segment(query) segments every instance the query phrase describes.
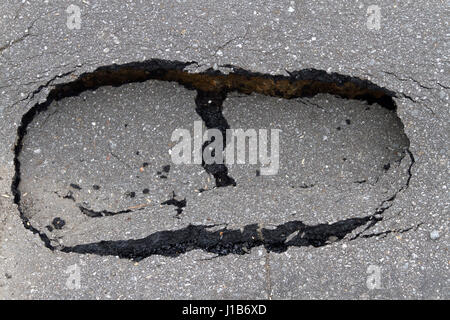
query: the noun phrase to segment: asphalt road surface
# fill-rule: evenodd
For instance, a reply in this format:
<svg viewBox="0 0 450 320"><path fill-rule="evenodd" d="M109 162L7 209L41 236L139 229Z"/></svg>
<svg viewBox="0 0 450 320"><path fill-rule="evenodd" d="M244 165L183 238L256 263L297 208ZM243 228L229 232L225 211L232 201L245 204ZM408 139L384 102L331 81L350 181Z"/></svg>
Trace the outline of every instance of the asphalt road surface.
<svg viewBox="0 0 450 320"><path fill-rule="evenodd" d="M110 1L2 1L0 9L0 91L0 299L304 299L372 299L376 298L449 299L448 212L449 150L449 88L448 37L449 3L444 1L347 1L343 2L259 1L171 1L162 2ZM211 146L211 140L202 140L197 129L205 130L253 129L260 144L262 131L267 133L272 162L216 165L174 162L174 132L183 128L193 139L188 156ZM263 170L273 164L276 173L266 176ZM226 152L231 141L228 137L220 150ZM278 134L279 146L270 133ZM253 152L244 150L247 161Z"/></svg>

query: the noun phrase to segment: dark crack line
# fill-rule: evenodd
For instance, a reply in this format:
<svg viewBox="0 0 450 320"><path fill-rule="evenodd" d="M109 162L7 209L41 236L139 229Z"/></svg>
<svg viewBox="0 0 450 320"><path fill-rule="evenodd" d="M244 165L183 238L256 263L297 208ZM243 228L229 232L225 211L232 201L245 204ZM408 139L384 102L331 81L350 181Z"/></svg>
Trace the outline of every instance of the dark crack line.
<svg viewBox="0 0 450 320"><path fill-rule="evenodd" d="M267 299L270 300L272 300L272 293L273 289L272 282L271 276L272 277L271 273L270 258L270 251L266 250L265 264L266 280Z"/></svg>
<svg viewBox="0 0 450 320"><path fill-rule="evenodd" d="M70 71L53 77L44 84L40 85L38 88L31 92L24 98L19 100L12 105L12 107L13 107L19 103L25 101L32 101L36 95L40 93L44 88L48 88L55 80L59 78L63 78L73 73L75 71Z"/></svg>
<svg viewBox="0 0 450 320"><path fill-rule="evenodd" d="M0 47L0 56L2 56L2 52L7 49L12 47L13 45L23 41L24 40L28 37L30 36L34 36L34 35L30 33L31 29L34 28L35 24L39 19L40 21L43 17L44 16L40 16L31 21L31 22L27 27L24 34L20 37L16 39L12 40L11 40L6 44L4 46ZM22 9L23 7L23 3L17 10L13 18L13 20L17 20L19 13ZM59 9L55 9L47 13L47 15L51 15Z"/></svg>
<svg viewBox="0 0 450 320"><path fill-rule="evenodd" d="M418 81L411 77L405 78L401 78L395 74L396 73L385 71L381 71L385 73L393 76L400 81L411 81L415 83L419 86L424 89L430 90L434 89L433 88L426 86L422 84Z"/></svg>
<svg viewBox="0 0 450 320"><path fill-rule="evenodd" d="M407 99L414 103L419 103L415 100L410 96L405 94L406 93L401 93L402 96ZM424 107L434 115L435 115L435 113L431 108L424 104L420 104Z"/></svg>
<svg viewBox="0 0 450 320"><path fill-rule="evenodd" d="M69 191L64 195L60 195L57 191L53 192L60 198L70 200L74 202L76 202L76 200L72 191L71 190L67 190Z"/></svg>
<svg viewBox="0 0 450 320"><path fill-rule="evenodd" d="M114 212L112 211L105 210L99 211L92 210L79 205L78 207L83 214L89 217L94 218L109 216L112 216L120 214L129 213L133 211L129 209Z"/></svg>
<svg viewBox="0 0 450 320"><path fill-rule="evenodd" d="M321 247L329 244L332 236L340 240L357 228L364 225L371 220L372 216L346 219L332 224L321 224L310 226L300 221L291 221L280 225L273 229L260 228L259 224L250 224L241 229L231 229L223 228L219 230L211 231L212 226L200 225L190 225L182 229L171 231L162 231L156 232L144 238L127 240L105 241L64 247L59 250L68 253L93 254L104 256L117 256L138 261L153 255L159 255L175 257L195 249L199 249L222 256L230 254L247 254L252 247L264 246L268 252L284 252L291 246L301 247L306 246ZM292 233L299 232L296 236L288 238Z"/></svg>
<svg viewBox="0 0 450 320"><path fill-rule="evenodd" d="M424 223L422 223L417 224L417 225L409 227L410 228L400 229L388 230L376 233L361 235L361 238L366 238L379 237L384 238L388 235L392 233L398 233L400 234L408 232L412 230L417 231L417 229Z"/></svg>
<svg viewBox="0 0 450 320"><path fill-rule="evenodd" d="M350 241L354 240L360 237L364 237L364 233L374 227L378 222L383 220L383 216L382 216L384 212L392 207L396 198L399 193L403 192L409 188L410 182L413 175L412 172L412 168L415 163L415 159L412 153L409 149L406 149L406 153L409 157L411 162L407 170L408 175L407 180L404 185L401 186L392 196L387 199L383 200L376 210L370 222L364 229L364 230L358 233L350 239ZM393 231L384 231L388 234Z"/></svg>
<svg viewBox="0 0 450 320"><path fill-rule="evenodd" d="M182 200L178 200L177 201L175 192L173 190L172 194L172 198L161 203L161 205L172 205L176 207L175 211L177 212L176 216L174 217L179 218L181 217L178 217L182 214L184 206L185 208L187 203L186 198L185 198Z"/></svg>
<svg viewBox="0 0 450 320"><path fill-rule="evenodd" d="M6 44L1 47L0 48L0 54L5 50L12 47L12 46L25 40L28 37L33 35L30 32L37 20L41 19L40 18L36 18L38 19L33 20L30 25L26 28L26 32L23 35L16 39L11 40Z"/></svg>
<svg viewBox="0 0 450 320"><path fill-rule="evenodd" d="M223 102L226 98L226 93L220 92L222 93L198 91L195 100L196 106L196 111L202 119L208 129L217 129L222 133L223 143L223 151L226 146L226 136L227 138L226 130L230 128L230 127L222 112L222 106ZM234 179L228 175L228 169L225 164L221 163L206 163L203 155L203 151L215 140L206 140L202 146L202 166L206 172L212 175L215 179L216 187L236 186L236 183ZM215 149L211 155L215 157Z"/></svg>
<svg viewBox="0 0 450 320"><path fill-rule="evenodd" d="M79 204L76 204L76 206L80 211L83 214L91 218L98 218L102 217L113 216L121 214L129 213L142 210L150 205L151 204L144 204L133 206L123 210L116 211L102 210L96 211L85 207ZM73 192L69 190L67 194L63 196L62 196L57 192L54 193L59 197L63 199L71 200L72 202L76 202Z"/></svg>
<svg viewBox="0 0 450 320"><path fill-rule="evenodd" d="M239 39L245 39L247 36L249 29L248 25L245 29L244 35L233 37L235 38L230 39L223 44L217 47L213 56L216 56L219 51L223 50L231 43ZM220 67L226 67L228 66L224 65Z"/></svg>
<svg viewBox="0 0 450 320"><path fill-rule="evenodd" d="M436 83L441 87L445 89L450 89L450 87L444 85L438 82Z"/></svg>
<svg viewBox="0 0 450 320"><path fill-rule="evenodd" d="M308 107L311 107L312 106L317 108L323 111L325 111L325 109L321 106L315 103L309 101L297 100L297 102L304 105Z"/></svg>
<svg viewBox="0 0 450 320"><path fill-rule="evenodd" d="M9 42L5 45L1 47L0 48L0 53L1 53L5 50L9 48L15 44L16 44L24 40L29 36L32 35L29 33L25 33L25 34L20 37L21 38L15 39Z"/></svg>

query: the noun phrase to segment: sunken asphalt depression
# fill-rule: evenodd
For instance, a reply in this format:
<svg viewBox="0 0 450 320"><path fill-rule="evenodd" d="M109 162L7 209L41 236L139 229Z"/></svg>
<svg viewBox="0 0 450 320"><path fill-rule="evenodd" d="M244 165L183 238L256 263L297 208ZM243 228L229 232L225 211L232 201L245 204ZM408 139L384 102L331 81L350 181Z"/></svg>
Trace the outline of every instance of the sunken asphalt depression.
<svg viewBox="0 0 450 320"><path fill-rule="evenodd" d="M448 37L450 8L447 1L243 1L0 1L0 213L0 299L449 299L448 217L449 145L449 74Z"/></svg>

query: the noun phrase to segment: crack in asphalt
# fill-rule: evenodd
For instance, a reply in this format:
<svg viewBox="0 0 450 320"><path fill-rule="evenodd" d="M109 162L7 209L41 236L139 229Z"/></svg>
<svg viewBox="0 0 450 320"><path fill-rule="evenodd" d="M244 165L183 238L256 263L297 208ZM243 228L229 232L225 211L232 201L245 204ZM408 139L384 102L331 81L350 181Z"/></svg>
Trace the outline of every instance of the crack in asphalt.
<svg viewBox="0 0 450 320"><path fill-rule="evenodd" d="M177 212L176 216L174 217L179 218L181 217L179 217L183 211L183 208L187 206L186 205L187 202L185 197L183 200L177 200L176 197L177 197L174 191L172 193L172 198L161 203L161 205L172 205L176 207L175 211Z"/></svg>
<svg viewBox="0 0 450 320"><path fill-rule="evenodd" d="M320 70L311 69L289 72L289 76L276 76L253 73L231 65L233 72L226 75L217 70L210 69L204 72L191 74L182 70L195 62L155 60L102 67L91 73L82 74L79 78L71 82L57 84L49 93L46 101L31 108L23 117L17 132L17 142L14 150L15 175L11 186L11 190L25 228L39 235L45 246L50 249L83 254L112 255L135 260L140 260L152 255L176 256L195 249L201 249L221 256L231 254L247 254L252 247L264 246L268 252L284 252L291 246L307 246L320 247L341 240L359 227L366 226L364 230L360 232L350 240L360 237L372 237L363 233L383 219L382 214L392 206L398 194L408 188L412 175L412 167L415 162L413 154L407 149L411 162L406 183L392 196L382 202L375 213L361 217L350 218L330 224L307 225L300 221L290 221L269 229L256 224L250 224L238 229L230 229L226 226L219 230L210 231L215 225L191 225L178 230L156 232L144 238L138 239L107 241L69 246L53 246L48 236L42 231L32 226L21 205L21 194L18 188L20 181L20 166L19 155L22 149L23 139L27 133L27 127L38 113L46 110L52 102L106 85L118 86L128 83L146 81L152 79L177 82L190 90L197 90L196 110L208 128L214 128L225 131L229 126L222 113L222 103L228 92L235 91L246 94L257 93L289 99L300 97L311 97L321 93L333 94L346 99L356 99L378 104L390 110L397 110L393 97L397 96L394 92L378 86L366 80ZM203 167L216 178L216 187L235 185L234 179L228 176L226 165L208 164L203 162ZM105 210L96 211L79 206L80 212L91 217L102 217L133 211L129 209L114 212ZM75 72L71 71L61 75L54 77L28 95L26 99L31 99L43 89L51 85L55 79L64 77ZM176 205L178 213L187 203L175 199L174 193L173 198L162 204ZM208 141L201 146L203 151L212 141ZM389 230L382 232L387 234L395 231Z"/></svg>
<svg viewBox="0 0 450 320"><path fill-rule="evenodd" d="M372 234L363 234L383 219L382 214L392 206L398 194L405 191L409 186L412 175L412 168L415 162L414 158L411 152L407 150L411 162L408 168L408 176L407 180L394 195L383 201L373 214L363 217L345 219L331 224L306 225L301 221L290 221L270 229L263 228L258 224L251 224L239 229L231 230L226 226L219 230L209 231L214 225L190 225L185 228L173 231L162 231L154 233L144 238L132 240L103 241L66 247L62 247L61 251L84 254L111 255L138 261L155 254L174 257L192 250L199 249L222 256L230 254L248 254L251 248L264 246L268 254L272 252L281 253L286 251L291 246L301 247L306 246L321 247L343 239L359 227L366 226L363 230L348 240L352 241L358 238L369 238L381 236L386 236L391 233L403 233L416 229L421 225L399 230L388 230Z"/></svg>
<svg viewBox="0 0 450 320"><path fill-rule="evenodd" d="M401 93L402 96L407 99L414 103L417 103L417 101L415 100L410 96L404 93ZM434 115L435 115L435 112L428 106L424 104L421 105L424 107Z"/></svg>
<svg viewBox="0 0 450 320"><path fill-rule="evenodd" d="M208 129L217 129L221 132L223 139L222 146L224 151L226 146L226 136L227 138L226 130L230 128L230 127L222 112L222 106L223 102L226 98L226 93L224 92L218 93L205 92L198 90L195 102L197 106L196 111L202 119ZM203 157L203 152L210 144L214 142L214 138L204 142L202 146L202 166L208 174L211 174L215 179L216 187L236 186L236 183L234 179L228 175L228 169L225 164L211 163L206 163ZM215 148L210 156L215 157Z"/></svg>
<svg viewBox="0 0 450 320"><path fill-rule="evenodd" d="M9 41L4 45L0 47L0 56L2 56L2 52L7 49L12 47L14 45L23 41L30 36L35 36L30 32L32 28L34 28L35 24L39 19L40 21L43 17L44 16L40 16L31 21L31 22L26 28L24 34L18 38ZM13 20L17 20L19 13L22 10L23 6L23 2L22 4L17 10L13 18ZM57 11L59 9L55 9L50 11L46 14L50 15Z"/></svg>
<svg viewBox="0 0 450 320"><path fill-rule="evenodd" d="M114 211L116 212L105 210L97 211L89 209L85 207L79 205L78 207L82 213L89 217L94 218L109 216L112 216L120 214L129 213L133 211L130 209L123 210L119 211Z"/></svg>
<svg viewBox="0 0 450 320"><path fill-rule="evenodd" d="M271 271L270 262L270 251L266 250L265 264L266 278L266 284L267 298L268 300L272 300L272 294L273 290L272 281Z"/></svg>
<svg viewBox="0 0 450 320"><path fill-rule="evenodd" d="M367 225L365 229L354 236L349 240L354 240L360 237L365 237L363 234L370 229L375 226L375 224L382 220L382 214L387 210L392 207L396 198L398 194L404 191L409 188L410 181L413 175L412 173L412 169L415 163L415 159L412 152L408 149L406 149L406 153L407 153L411 161L407 171L408 176L407 180L404 185L399 188L392 196L387 199L383 200L376 210L374 214L374 219ZM389 231L389 230L384 232L390 233L394 231Z"/></svg>
<svg viewBox="0 0 450 320"><path fill-rule="evenodd" d="M0 55L5 50L12 47L14 45L23 41L28 37L32 35L30 32L37 20L39 20L39 18L33 20L29 26L26 29L24 34L18 38L8 41L6 44L0 47Z"/></svg>
<svg viewBox="0 0 450 320"><path fill-rule="evenodd" d="M320 247L343 238L357 228L364 225L373 219L373 214L365 217L347 219L330 224L307 225L300 221L291 221L277 226L273 229L262 228L257 224L251 224L239 229L228 229L224 227L218 230L209 231L217 225L190 225L182 229L171 231L162 231L156 232L144 238L127 240L105 241L64 247L59 250L68 253L93 254L103 256L117 256L138 261L156 254L166 256L175 257L195 249L199 249L222 256L230 254L244 255L249 253L250 249L263 245L267 251L279 253L286 251L291 246L299 247L306 246ZM290 235L296 232L297 235L288 239Z"/></svg>
<svg viewBox="0 0 450 320"><path fill-rule="evenodd" d="M392 233L398 233L402 234L412 230L416 231L423 223L419 223L419 224L409 227L410 228L398 229L388 230L376 233L369 234L365 235L361 235L361 238L366 238L379 237L383 238Z"/></svg>
<svg viewBox="0 0 450 320"><path fill-rule="evenodd" d="M387 71L381 71L384 73L393 76L400 81L411 81L415 83L420 87L424 89L430 90L434 89L434 88L423 85L423 84L411 77L406 78L402 78L395 74L395 73Z"/></svg>

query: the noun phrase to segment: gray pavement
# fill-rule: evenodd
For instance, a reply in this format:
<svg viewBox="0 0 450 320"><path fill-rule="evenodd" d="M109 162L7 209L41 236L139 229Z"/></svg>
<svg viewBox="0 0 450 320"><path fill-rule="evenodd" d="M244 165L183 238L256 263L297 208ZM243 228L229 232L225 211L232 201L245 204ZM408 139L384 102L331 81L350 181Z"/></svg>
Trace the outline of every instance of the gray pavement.
<svg viewBox="0 0 450 320"><path fill-rule="evenodd" d="M449 4L444 1L404 1L400 3L363 1L341 2L259 1L251 3L189 0L163 2L81 1L23 2L5 1L0 4L0 25L5 32L0 35L0 150L0 298L178 299L223 299L373 298L448 299L448 177L449 95L448 32ZM280 129L280 170L276 176L260 176L255 165L229 165L228 172L237 185L216 189L214 179L201 165L176 165L170 160L170 136L177 127L193 131L194 122L202 119L196 110L196 92L174 82L154 80L117 86L104 86L55 101L31 119L22 117L38 103L43 103L56 84L69 83L99 67L153 59L192 62L185 70L195 74L211 68L229 74L229 64L251 72L289 77L292 72L311 68L367 80L394 93L397 110L388 110L380 105L323 93L310 98L285 99L258 94L228 93L221 113L231 128ZM70 29L67 25L69 3L81 9L81 29ZM380 30L368 28L367 7L377 5L381 12ZM20 183L11 189L15 173L20 173ZM29 121L24 135L18 129L23 121ZM13 201L16 188L21 197ZM14 149L19 140L23 147Z"/></svg>

